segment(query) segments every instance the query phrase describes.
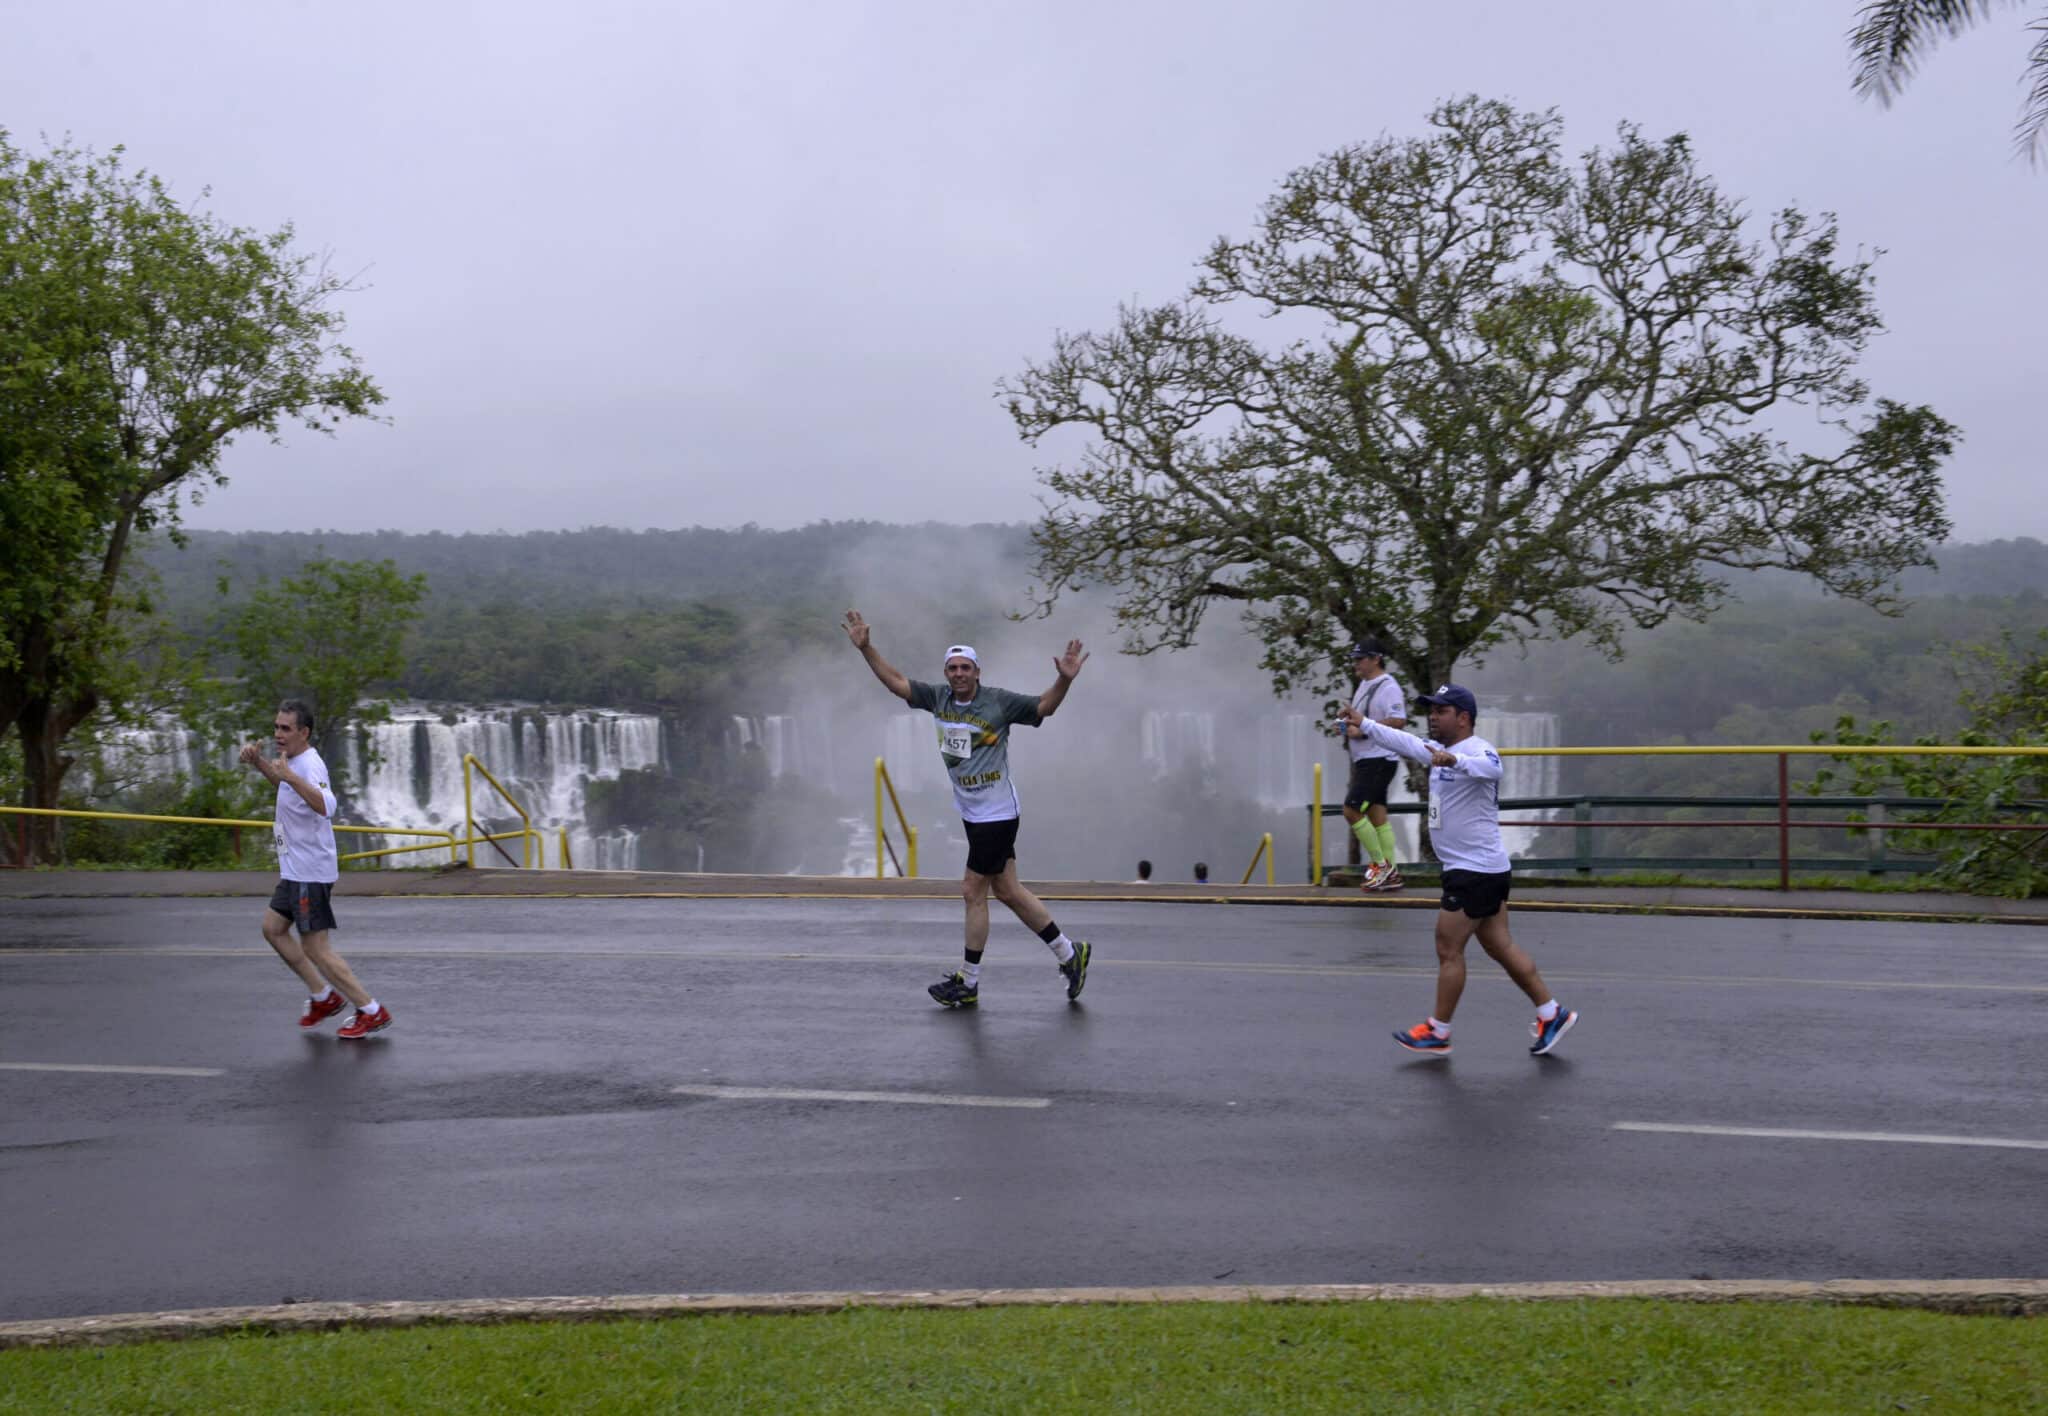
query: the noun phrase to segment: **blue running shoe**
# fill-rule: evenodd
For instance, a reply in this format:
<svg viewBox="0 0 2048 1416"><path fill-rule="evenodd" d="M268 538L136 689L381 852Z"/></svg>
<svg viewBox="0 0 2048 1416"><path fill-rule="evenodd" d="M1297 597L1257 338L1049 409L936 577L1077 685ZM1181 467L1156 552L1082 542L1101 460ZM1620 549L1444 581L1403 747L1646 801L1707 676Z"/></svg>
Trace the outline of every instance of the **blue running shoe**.
<svg viewBox="0 0 2048 1416"><path fill-rule="evenodd" d="M1393 1034L1394 1039L1408 1051L1434 1056L1448 1056L1452 1049L1450 1038L1437 1036L1429 1023L1425 1021L1406 1031L1398 1031Z"/></svg>
<svg viewBox="0 0 2048 1416"><path fill-rule="evenodd" d="M957 971L927 988L928 994L935 1001L950 1009L971 1008L978 1006L978 983L971 985L967 983L964 973Z"/></svg>
<svg viewBox="0 0 2048 1416"><path fill-rule="evenodd" d="M1538 1019L1532 1026L1532 1036L1534 1040L1529 1050L1532 1055L1547 1055L1574 1025L1578 1016L1577 1012L1564 1008L1560 1003L1557 1013L1548 1022Z"/></svg>

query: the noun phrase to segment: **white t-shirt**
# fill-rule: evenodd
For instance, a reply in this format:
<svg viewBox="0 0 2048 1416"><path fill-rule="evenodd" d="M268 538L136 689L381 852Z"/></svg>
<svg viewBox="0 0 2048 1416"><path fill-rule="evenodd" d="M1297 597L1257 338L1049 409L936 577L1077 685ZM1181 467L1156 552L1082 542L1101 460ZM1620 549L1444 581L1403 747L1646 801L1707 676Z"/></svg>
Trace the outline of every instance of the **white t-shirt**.
<svg viewBox="0 0 2048 1416"><path fill-rule="evenodd" d="M1404 692L1391 673L1382 672L1377 677L1357 683L1351 702L1365 719L1408 718ZM1399 754L1379 745L1369 737L1350 738L1347 733L1346 746L1353 761L1374 758L1394 760Z"/></svg>
<svg viewBox="0 0 2048 1416"><path fill-rule="evenodd" d="M326 815L314 811L290 782L280 781L277 786L274 833L281 878L300 883L334 883L338 878L338 855L332 822L337 806L327 767L317 750L309 747L286 763L293 773L311 784L325 801Z"/></svg>
<svg viewBox="0 0 2048 1416"><path fill-rule="evenodd" d="M1498 792L1504 766L1493 745L1473 735L1453 745L1443 745L1368 720L1363 727L1371 739L1410 760L1429 763L1433 749L1448 752L1459 760L1451 767L1431 767L1428 814L1431 842L1444 868L1486 873L1511 871L1512 863L1501 840L1498 821Z"/></svg>

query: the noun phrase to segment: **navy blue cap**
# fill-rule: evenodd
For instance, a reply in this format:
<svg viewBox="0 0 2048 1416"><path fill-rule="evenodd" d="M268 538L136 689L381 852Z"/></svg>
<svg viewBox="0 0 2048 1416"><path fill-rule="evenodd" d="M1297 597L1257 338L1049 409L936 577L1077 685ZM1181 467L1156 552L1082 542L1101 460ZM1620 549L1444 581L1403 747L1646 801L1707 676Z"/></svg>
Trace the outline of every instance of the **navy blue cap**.
<svg viewBox="0 0 2048 1416"><path fill-rule="evenodd" d="M1432 694L1419 695L1415 701L1427 705L1444 705L1470 714L1476 721L1477 711L1476 698L1467 688L1453 684L1448 684L1438 687Z"/></svg>
<svg viewBox="0 0 2048 1416"><path fill-rule="evenodd" d="M1353 662L1365 658L1376 658L1384 662L1386 655L1384 649L1376 640L1366 639L1355 643L1350 650L1349 657Z"/></svg>

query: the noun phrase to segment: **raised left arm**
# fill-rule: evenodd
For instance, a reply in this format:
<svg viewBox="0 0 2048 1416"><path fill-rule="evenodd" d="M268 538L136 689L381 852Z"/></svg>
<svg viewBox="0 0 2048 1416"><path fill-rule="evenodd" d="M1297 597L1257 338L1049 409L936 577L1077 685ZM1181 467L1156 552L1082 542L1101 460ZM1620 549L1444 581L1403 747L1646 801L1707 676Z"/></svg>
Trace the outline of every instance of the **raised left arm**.
<svg viewBox="0 0 2048 1416"><path fill-rule="evenodd" d="M1063 701L1074 679L1089 656L1078 639L1069 640L1065 654L1055 658L1056 678L1054 684L1042 693L1038 701L1038 713L1041 720L1052 716Z"/></svg>

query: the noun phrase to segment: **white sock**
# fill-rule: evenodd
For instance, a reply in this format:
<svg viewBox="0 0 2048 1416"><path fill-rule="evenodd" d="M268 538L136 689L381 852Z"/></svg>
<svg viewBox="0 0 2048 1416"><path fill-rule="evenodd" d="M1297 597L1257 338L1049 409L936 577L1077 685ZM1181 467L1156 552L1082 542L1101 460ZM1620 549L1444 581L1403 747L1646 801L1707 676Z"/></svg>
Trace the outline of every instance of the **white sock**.
<svg viewBox="0 0 2048 1416"><path fill-rule="evenodd" d="M367 1014L373 1015L380 1011L380 1004L373 998L358 1011Z"/></svg>
<svg viewBox="0 0 2048 1416"><path fill-rule="evenodd" d="M1559 1010L1559 1003L1553 999L1537 1007L1537 1017L1539 1021L1548 1022L1555 1018Z"/></svg>
<svg viewBox="0 0 2048 1416"><path fill-rule="evenodd" d="M1441 1021L1432 1016L1428 1020L1428 1024L1434 1036L1440 1039L1449 1038L1451 1031L1451 1023Z"/></svg>
<svg viewBox="0 0 2048 1416"><path fill-rule="evenodd" d="M333 996L335 990L329 985L323 987L320 991L312 995L309 1000L314 1003L323 1003Z"/></svg>
<svg viewBox="0 0 2048 1416"><path fill-rule="evenodd" d="M1063 964L1072 960L1075 952L1075 948L1072 940L1062 932L1050 945L1058 961Z"/></svg>
<svg viewBox="0 0 2048 1416"><path fill-rule="evenodd" d="M978 982L981 966L978 962L964 963L962 971L966 984L970 987L978 987Z"/></svg>

